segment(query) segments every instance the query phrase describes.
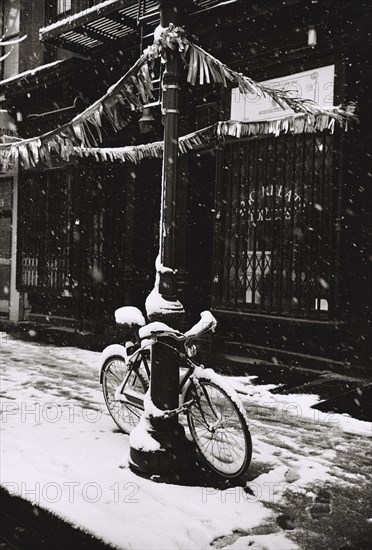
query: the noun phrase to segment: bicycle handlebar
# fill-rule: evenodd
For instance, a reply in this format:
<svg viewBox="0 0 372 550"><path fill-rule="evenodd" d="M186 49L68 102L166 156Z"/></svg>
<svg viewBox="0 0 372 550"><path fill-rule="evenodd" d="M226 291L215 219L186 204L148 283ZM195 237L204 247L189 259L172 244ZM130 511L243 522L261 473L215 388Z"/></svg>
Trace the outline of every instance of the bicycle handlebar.
<svg viewBox="0 0 372 550"><path fill-rule="evenodd" d="M201 318L193 327L184 333L178 331L161 322L154 322L140 328L139 332L139 336L141 340L155 336L160 337L160 336L173 338L180 341L192 341L210 330L214 332L217 325L217 322L213 315L209 311L205 311L200 314Z"/></svg>
<svg viewBox="0 0 372 550"><path fill-rule="evenodd" d="M186 332L184 334L187 340L198 338L202 333L210 331L214 332L217 325L217 321L211 313L210 311L203 311L200 315L201 319L190 329Z"/></svg>

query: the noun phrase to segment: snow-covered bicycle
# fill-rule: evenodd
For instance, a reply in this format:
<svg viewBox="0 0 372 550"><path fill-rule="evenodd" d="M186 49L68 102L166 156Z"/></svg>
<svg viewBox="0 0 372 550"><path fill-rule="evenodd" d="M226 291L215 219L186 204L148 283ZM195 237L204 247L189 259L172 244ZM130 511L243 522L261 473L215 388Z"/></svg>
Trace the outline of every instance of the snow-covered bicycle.
<svg viewBox="0 0 372 550"><path fill-rule="evenodd" d="M217 323L212 314L207 311L202 313L200 321L184 334L163 323L156 322L146 325L140 311L129 307L117 310L116 317L120 324L127 324L131 316L141 320L132 323L138 327L136 343L129 341L122 345L116 344L110 345L102 352L100 377L105 401L109 412L118 427L125 433L129 434L138 423L144 411L144 398L149 388L150 381L151 347L156 342L168 347L178 358L181 370L179 386L180 404L178 408L162 412L167 416L185 413L190 434L193 439L202 458L213 471L225 478L235 478L245 474L251 461L252 443L245 410L236 392L224 378L211 369L198 364L192 359L198 351L194 342L197 338L209 331L214 331ZM171 338L184 344L185 353L162 340Z"/></svg>

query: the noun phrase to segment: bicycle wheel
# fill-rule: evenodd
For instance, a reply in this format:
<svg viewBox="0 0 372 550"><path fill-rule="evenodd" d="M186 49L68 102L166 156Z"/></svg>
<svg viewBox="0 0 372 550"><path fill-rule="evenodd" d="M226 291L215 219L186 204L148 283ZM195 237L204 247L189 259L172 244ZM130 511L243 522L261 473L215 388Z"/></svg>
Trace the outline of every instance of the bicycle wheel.
<svg viewBox="0 0 372 550"><path fill-rule="evenodd" d="M138 423L142 415L143 409L143 397L147 390L148 386L148 381L141 360L134 365L128 366L120 356L114 356L107 359L104 365L102 375L102 383L103 393L106 405L111 416L122 432L129 434ZM127 379L121 393L122 400L115 399L115 392L125 378Z"/></svg>
<svg viewBox="0 0 372 550"><path fill-rule="evenodd" d="M199 389L195 383L191 383L185 394L185 401L193 400L187 411L187 419L191 434L203 459L213 471L226 478L235 478L241 476L248 468L251 460L252 444L248 425L238 406L225 391L215 383L203 378L198 378Z"/></svg>

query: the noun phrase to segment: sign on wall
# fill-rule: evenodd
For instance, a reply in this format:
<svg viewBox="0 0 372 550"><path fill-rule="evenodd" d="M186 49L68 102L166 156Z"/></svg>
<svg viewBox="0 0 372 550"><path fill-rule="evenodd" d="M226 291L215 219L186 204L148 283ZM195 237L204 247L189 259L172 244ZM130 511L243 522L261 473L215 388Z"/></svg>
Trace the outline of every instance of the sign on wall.
<svg viewBox="0 0 372 550"><path fill-rule="evenodd" d="M327 66L282 77L265 81L263 83L276 90L284 90L289 93L292 97L299 98L310 99L316 102L321 108L329 108L333 106L334 90L334 81L335 65ZM283 109L272 99L268 97L259 96L255 94L244 94L240 93L238 88L232 89L231 108L231 120L246 121L256 121L277 119L294 113L291 109Z"/></svg>

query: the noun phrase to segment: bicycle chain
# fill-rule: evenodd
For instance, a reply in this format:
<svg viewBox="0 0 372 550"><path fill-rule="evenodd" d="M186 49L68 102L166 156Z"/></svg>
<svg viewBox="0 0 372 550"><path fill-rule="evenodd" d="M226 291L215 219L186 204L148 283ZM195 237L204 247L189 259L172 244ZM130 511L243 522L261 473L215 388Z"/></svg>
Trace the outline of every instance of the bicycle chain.
<svg viewBox="0 0 372 550"><path fill-rule="evenodd" d="M159 414L155 415L151 414L149 415L149 419L169 418L179 414L187 411L187 410L193 402L193 400L189 400L189 401L185 403L179 407L175 409L173 409L162 411L162 414Z"/></svg>

